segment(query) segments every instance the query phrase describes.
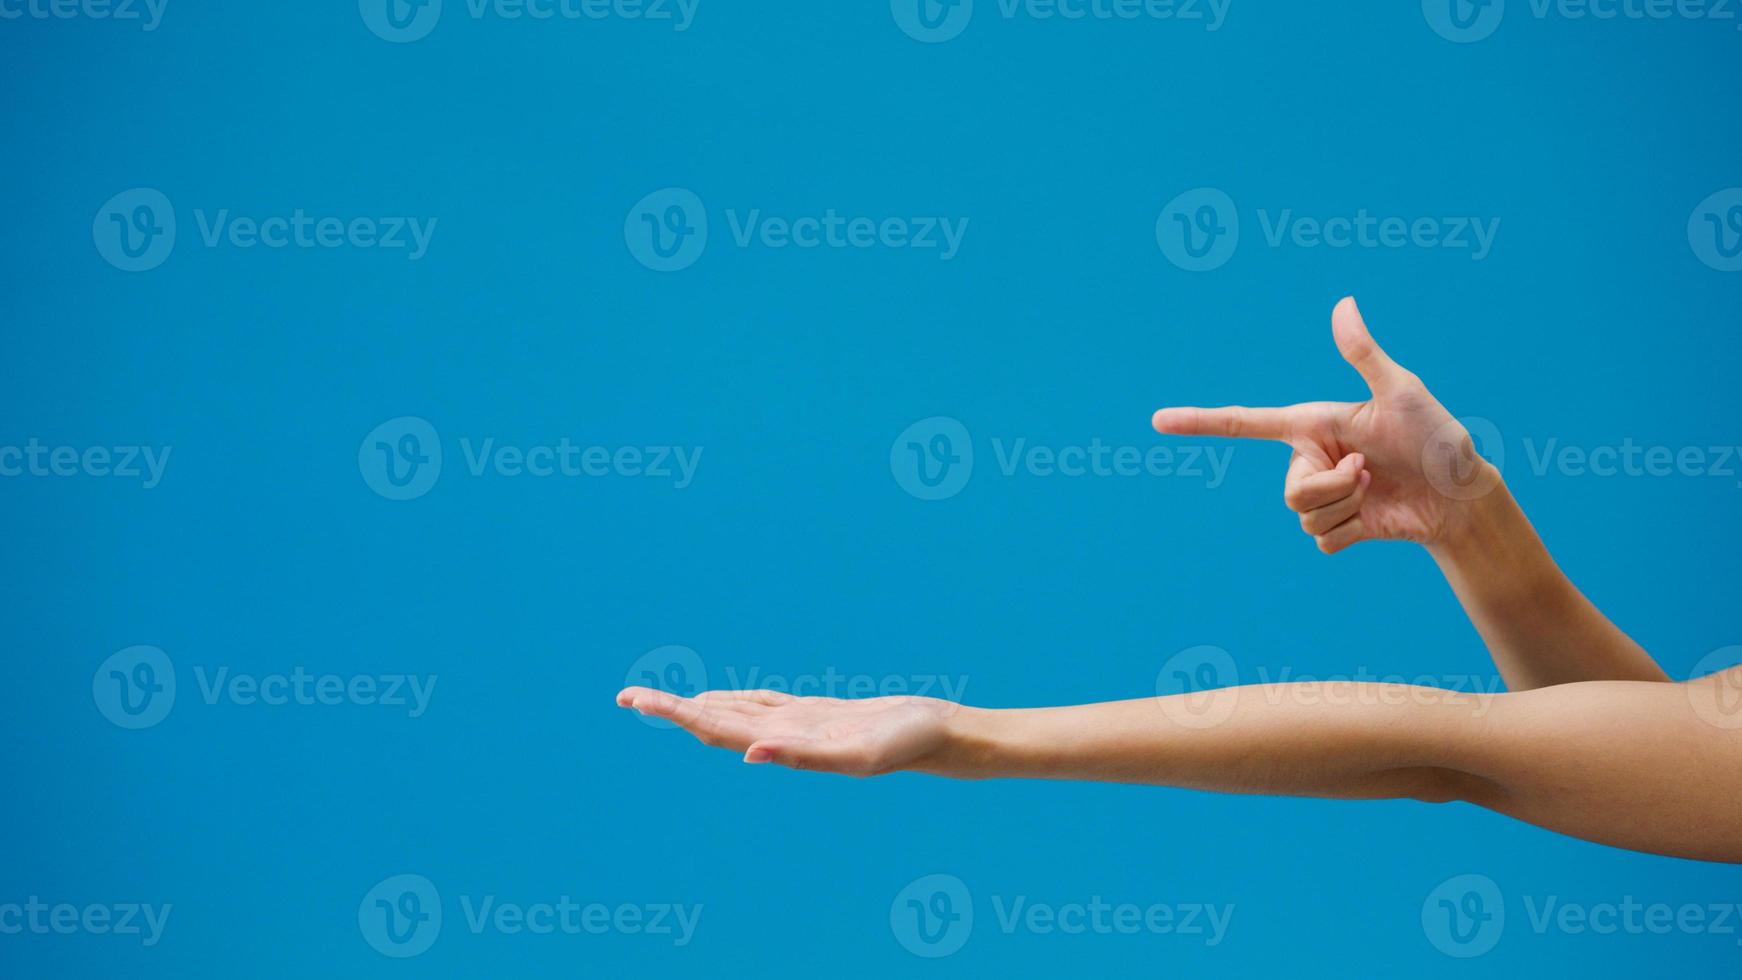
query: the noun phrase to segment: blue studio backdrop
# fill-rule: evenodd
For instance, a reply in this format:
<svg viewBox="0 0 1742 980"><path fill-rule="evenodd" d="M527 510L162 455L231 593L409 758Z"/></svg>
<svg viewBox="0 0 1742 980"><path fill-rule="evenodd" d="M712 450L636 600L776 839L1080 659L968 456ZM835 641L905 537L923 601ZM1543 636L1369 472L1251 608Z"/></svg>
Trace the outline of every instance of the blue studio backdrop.
<svg viewBox="0 0 1742 980"><path fill-rule="evenodd" d="M1575 582L1679 677L1729 663L1742 637L1742 432L1742 138L1734 110L1742 24L1732 4L1517 0L1318 4L1222 0L875 0L840 4L706 0L375 0L280 4L169 0L1 0L0 477L7 684L0 685L0 975L15 977L1256 974L1368 975L1733 973L1742 954L1736 870L1584 844L1463 805L1305 801L1086 784L837 778L753 767L613 706L619 686L772 686L836 696L920 692L1002 707L1147 697L1175 683L1350 677L1493 689L1495 668L1424 552L1382 543L1322 557L1280 501L1286 447L1157 437L1147 422L1157 406L1362 398L1329 333L1332 304L1354 293L1381 344L1466 417Z"/></svg>

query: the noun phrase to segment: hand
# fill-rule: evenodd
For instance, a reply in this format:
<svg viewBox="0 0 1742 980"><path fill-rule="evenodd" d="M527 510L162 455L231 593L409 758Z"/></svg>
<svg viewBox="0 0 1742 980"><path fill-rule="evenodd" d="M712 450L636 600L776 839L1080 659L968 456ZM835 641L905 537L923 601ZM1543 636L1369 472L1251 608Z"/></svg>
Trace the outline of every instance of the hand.
<svg viewBox="0 0 1742 980"><path fill-rule="evenodd" d="M941 752L948 740L947 721L961 706L934 698L899 696L852 700L821 697L799 697L768 690L704 692L691 699L644 687L629 687L617 694L617 705L674 722L708 745L744 752L744 763L774 763L792 768L868 777L908 768L922 768L925 761Z"/></svg>
<svg viewBox="0 0 1742 980"><path fill-rule="evenodd" d="M1159 433L1267 439L1288 443L1294 450L1285 484L1284 502L1300 515L1301 526L1327 555L1368 539L1407 540L1430 546L1441 543L1458 530L1472 503L1499 485L1499 473L1476 454L1468 432L1427 390L1420 379L1394 362L1372 339L1353 298L1344 298L1333 311L1333 337L1342 356L1365 379L1373 398L1359 403L1314 402L1279 408L1164 408L1154 414L1153 425Z"/></svg>

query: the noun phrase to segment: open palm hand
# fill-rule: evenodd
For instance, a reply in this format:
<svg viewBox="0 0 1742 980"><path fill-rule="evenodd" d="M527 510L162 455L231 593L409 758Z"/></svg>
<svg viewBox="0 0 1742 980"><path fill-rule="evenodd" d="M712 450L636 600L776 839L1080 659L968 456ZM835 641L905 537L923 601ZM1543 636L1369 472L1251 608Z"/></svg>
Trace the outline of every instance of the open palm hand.
<svg viewBox="0 0 1742 980"><path fill-rule="evenodd" d="M901 696L848 700L824 697L799 697L770 690L708 691L689 699L645 687L628 687L617 695L617 705L674 722L707 745L743 752L746 763L773 763L793 768L869 777L914 766L941 750L946 738L946 721L960 707L952 702L932 698Z"/></svg>

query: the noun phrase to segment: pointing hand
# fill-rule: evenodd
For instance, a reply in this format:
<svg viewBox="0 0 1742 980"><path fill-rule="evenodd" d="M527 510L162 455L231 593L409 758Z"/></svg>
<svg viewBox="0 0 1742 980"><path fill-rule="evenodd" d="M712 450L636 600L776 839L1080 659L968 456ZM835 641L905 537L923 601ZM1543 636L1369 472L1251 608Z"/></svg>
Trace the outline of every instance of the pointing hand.
<svg viewBox="0 0 1742 980"><path fill-rule="evenodd" d="M1366 381L1373 397L1359 403L1315 402L1277 408L1165 408L1154 413L1153 426L1162 434L1265 439L1288 443L1294 451L1285 482L1284 502L1300 516L1301 527L1329 555L1365 539L1405 540L1433 546L1455 532L1468 504L1499 484L1499 474L1475 453L1468 432L1428 391L1419 378L1393 361L1373 340L1352 297L1339 302L1333 314L1333 335L1340 354Z"/></svg>

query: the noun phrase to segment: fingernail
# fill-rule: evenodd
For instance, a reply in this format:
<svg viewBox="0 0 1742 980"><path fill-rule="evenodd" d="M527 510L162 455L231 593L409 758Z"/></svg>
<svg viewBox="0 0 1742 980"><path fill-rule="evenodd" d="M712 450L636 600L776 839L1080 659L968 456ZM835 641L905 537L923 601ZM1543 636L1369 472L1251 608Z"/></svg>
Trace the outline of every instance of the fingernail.
<svg viewBox="0 0 1742 980"><path fill-rule="evenodd" d="M1371 471L1364 470L1360 473L1359 482L1360 487L1365 488L1371 483L1372 475Z"/></svg>
<svg viewBox="0 0 1742 980"><path fill-rule="evenodd" d="M752 747L745 754L743 761L748 764L761 764L769 762L772 757L772 753L767 749L756 747Z"/></svg>

